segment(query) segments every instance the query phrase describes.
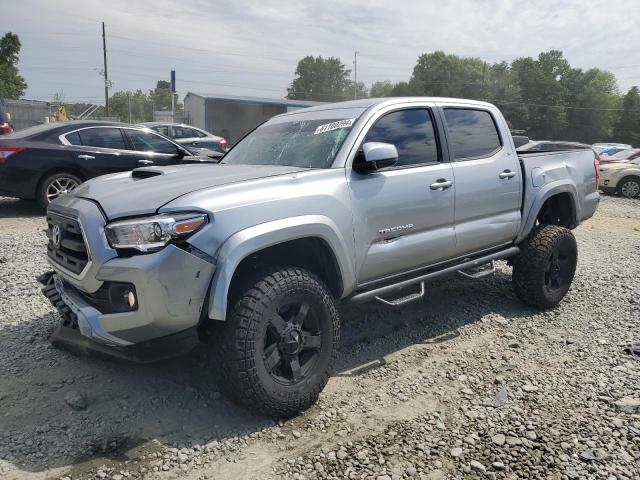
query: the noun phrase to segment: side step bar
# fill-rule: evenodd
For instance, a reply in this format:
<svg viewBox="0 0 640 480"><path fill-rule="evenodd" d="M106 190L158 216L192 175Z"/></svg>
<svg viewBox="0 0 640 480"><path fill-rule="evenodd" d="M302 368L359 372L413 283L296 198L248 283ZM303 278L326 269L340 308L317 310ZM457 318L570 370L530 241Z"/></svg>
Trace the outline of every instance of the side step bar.
<svg viewBox="0 0 640 480"><path fill-rule="evenodd" d="M383 296L409 286L414 285L449 274L478 267L495 261L512 257L519 253L520 249L514 246L503 250L486 255L441 269L434 271L409 279L376 288L355 294L345 301L350 304L356 304L363 303L375 298L380 300L389 305L396 306L404 304L418 299L424 297L424 289L421 285L421 292L393 301L385 300L379 297ZM474 278L480 277L473 277L474 274L466 274ZM487 273L481 272L484 277ZM493 269L489 272L493 274Z"/></svg>

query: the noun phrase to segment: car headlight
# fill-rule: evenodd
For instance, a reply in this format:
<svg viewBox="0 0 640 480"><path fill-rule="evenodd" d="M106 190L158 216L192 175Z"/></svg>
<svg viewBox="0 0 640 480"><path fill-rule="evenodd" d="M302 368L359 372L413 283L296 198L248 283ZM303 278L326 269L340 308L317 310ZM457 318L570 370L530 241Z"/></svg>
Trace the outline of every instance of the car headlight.
<svg viewBox="0 0 640 480"><path fill-rule="evenodd" d="M204 226L208 220L207 214L197 213L178 213L176 214L165 214L119 221L108 224L105 228L107 239L112 247L118 249L133 249L143 252L155 251L162 248L172 242L179 242L184 240Z"/></svg>

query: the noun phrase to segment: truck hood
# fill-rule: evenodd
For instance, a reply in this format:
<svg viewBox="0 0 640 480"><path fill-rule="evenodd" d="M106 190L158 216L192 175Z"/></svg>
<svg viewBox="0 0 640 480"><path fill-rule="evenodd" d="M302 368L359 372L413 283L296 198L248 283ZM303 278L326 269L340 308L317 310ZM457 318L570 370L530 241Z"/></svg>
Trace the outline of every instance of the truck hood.
<svg viewBox="0 0 640 480"><path fill-rule="evenodd" d="M154 213L165 204L183 195L202 189L274 176L294 173L306 170L298 167L285 166L259 165L194 164L165 167L148 167L136 169L132 171L102 176L83 183L74 191L73 195L97 202L101 207L109 220L120 218Z"/></svg>

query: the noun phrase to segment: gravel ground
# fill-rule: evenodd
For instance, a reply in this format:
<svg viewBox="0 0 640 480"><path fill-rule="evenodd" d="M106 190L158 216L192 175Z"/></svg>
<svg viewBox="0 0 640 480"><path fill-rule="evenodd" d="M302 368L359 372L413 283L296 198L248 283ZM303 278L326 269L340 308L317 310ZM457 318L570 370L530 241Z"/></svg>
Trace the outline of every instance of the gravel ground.
<svg viewBox="0 0 640 480"><path fill-rule="evenodd" d="M313 479L318 478L388 479L423 478L640 479L640 360L624 352L626 343L640 337L640 202L605 196L595 217L574 231L579 242L579 265L572 289L559 307L546 313L525 307L515 299L510 287L510 268L501 263L495 276L479 281L457 278L435 281L422 302L393 312L371 305L356 309L342 308L343 340L339 366L317 405L295 419L279 422L255 416L221 398L211 372L215 368L205 347L180 360L146 367L78 357L51 347L47 339L60 319L40 293L34 276L46 270L42 212L29 202L0 199L0 478L15 479L47 478L91 479L160 478L216 479L253 478Z"/></svg>

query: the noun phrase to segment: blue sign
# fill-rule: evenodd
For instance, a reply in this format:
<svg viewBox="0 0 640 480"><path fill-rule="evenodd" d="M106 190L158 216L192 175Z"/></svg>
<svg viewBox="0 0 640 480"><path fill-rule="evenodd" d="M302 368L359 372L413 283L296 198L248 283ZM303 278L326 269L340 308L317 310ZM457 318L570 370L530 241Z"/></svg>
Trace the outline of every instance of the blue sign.
<svg viewBox="0 0 640 480"><path fill-rule="evenodd" d="M175 70L171 70L171 92L175 93L176 91L176 85L175 74Z"/></svg>

